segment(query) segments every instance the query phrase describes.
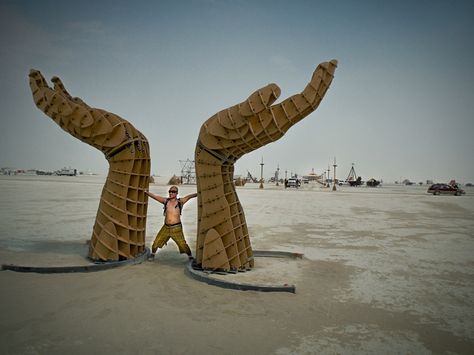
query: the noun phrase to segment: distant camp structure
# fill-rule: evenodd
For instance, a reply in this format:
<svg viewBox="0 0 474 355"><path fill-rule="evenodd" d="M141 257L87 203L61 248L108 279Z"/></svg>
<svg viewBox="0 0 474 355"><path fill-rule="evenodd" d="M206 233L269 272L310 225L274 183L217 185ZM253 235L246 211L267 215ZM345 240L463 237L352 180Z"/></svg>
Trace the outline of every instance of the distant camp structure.
<svg viewBox="0 0 474 355"><path fill-rule="evenodd" d="M260 179L255 178L247 169L247 175L245 176L234 176L233 183L234 181L234 186L243 186L247 183L259 183L260 181ZM270 179L272 183L274 180Z"/></svg>
<svg viewBox="0 0 474 355"><path fill-rule="evenodd" d="M181 170L180 183L183 184L196 184L195 160L185 159L187 160L179 160L181 166Z"/></svg>
<svg viewBox="0 0 474 355"><path fill-rule="evenodd" d="M0 170L0 175L45 175L52 176L50 175L65 176L77 176L79 171L70 167L68 168L65 167L59 170L51 171L38 170L34 169L29 169L27 170L21 169L5 168L1 167ZM82 175L84 174L81 171L79 174Z"/></svg>
<svg viewBox="0 0 474 355"><path fill-rule="evenodd" d="M324 173L320 175L319 175L314 172L314 167L311 172L309 174L305 175L302 177L304 181L312 182L316 182L324 185L325 175Z"/></svg>
<svg viewBox="0 0 474 355"><path fill-rule="evenodd" d="M175 175L174 175L169 179L168 184L169 185L177 185L181 184L181 178Z"/></svg>
<svg viewBox="0 0 474 355"><path fill-rule="evenodd" d="M260 181L257 178L253 177L251 173L248 171L247 170L247 175L246 182L251 182L256 183Z"/></svg>
<svg viewBox="0 0 474 355"><path fill-rule="evenodd" d="M195 161L188 158L185 160L179 160L180 166L180 176L173 175L168 182L168 185L192 184L196 184Z"/></svg>
<svg viewBox="0 0 474 355"><path fill-rule="evenodd" d="M239 176L234 179L234 185L237 186L243 186L245 185L247 181L246 179L241 177L242 176Z"/></svg>
<svg viewBox="0 0 474 355"><path fill-rule="evenodd" d="M354 168L354 164L353 163L350 171L346 179L346 182L351 186L359 186L363 185L364 182L363 182L361 177L357 175Z"/></svg>

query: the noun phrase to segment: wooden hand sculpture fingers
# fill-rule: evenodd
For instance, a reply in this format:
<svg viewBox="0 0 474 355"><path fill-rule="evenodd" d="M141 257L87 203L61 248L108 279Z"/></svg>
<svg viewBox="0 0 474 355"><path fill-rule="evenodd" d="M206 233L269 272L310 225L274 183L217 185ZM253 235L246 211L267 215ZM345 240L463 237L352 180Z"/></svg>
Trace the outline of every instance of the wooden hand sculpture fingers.
<svg viewBox="0 0 474 355"><path fill-rule="evenodd" d="M84 142L93 146L103 152L109 163L109 170L102 193L90 243L89 255L90 259L105 261L129 259L135 257L145 250L145 235L147 208L147 197L144 191L148 188L150 171L150 155L148 142L144 135L127 121L116 115L100 109L90 107L78 98L73 98L67 91L59 78L53 77L54 88L50 88L41 73L36 70L31 70L29 75L30 81L30 86L36 106L55 121L62 129Z"/></svg>
<svg viewBox="0 0 474 355"><path fill-rule="evenodd" d="M218 269L227 271L248 269L253 267L252 250L244 214L233 184L234 163L243 155L281 138L290 128L317 108L331 84L337 64L336 60L319 64L310 81L301 93L292 96L280 103L272 105L281 94L278 85L270 84L254 92L243 102L218 112L202 125L196 146L195 155L198 195L198 231L196 253L196 262L206 269Z"/></svg>

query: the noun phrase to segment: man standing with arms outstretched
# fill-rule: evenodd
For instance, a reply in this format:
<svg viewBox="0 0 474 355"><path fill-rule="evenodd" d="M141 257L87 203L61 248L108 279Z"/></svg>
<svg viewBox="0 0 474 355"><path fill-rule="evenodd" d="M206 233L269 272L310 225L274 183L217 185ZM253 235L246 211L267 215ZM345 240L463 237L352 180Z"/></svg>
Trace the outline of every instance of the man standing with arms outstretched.
<svg viewBox="0 0 474 355"><path fill-rule="evenodd" d="M178 193L178 186L171 186L169 189L169 197L167 198L152 193L148 191L145 191L146 194L164 205L164 211L163 213L165 217L164 224L158 233L152 245L152 252L151 257L154 257L158 248L162 248L168 241L171 237L178 246L180 253L186 253L191 260L192 258L192 254L189 246L184 237L181 220L181 212L184 204L192 198L197 197L197 193L190 194L180 198L177 197Z"/></svg>

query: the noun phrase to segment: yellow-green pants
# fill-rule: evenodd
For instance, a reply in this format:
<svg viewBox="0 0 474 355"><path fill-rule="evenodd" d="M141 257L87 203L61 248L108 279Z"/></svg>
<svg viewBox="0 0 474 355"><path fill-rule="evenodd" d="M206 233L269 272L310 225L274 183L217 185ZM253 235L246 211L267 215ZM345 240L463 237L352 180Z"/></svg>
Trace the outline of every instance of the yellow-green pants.
<svg viewBox="0 0 474 355"><path fill-rule="evenodd" d="M182 223L177 224L169 225L164 224L158 233L153 243L152 248L152 252L155 253L158 248L162 248L167 243L170 238L176 243L179 249L180 253L185 253L188 255L192 255L190 248L185 240L182 228Z"/></svg>

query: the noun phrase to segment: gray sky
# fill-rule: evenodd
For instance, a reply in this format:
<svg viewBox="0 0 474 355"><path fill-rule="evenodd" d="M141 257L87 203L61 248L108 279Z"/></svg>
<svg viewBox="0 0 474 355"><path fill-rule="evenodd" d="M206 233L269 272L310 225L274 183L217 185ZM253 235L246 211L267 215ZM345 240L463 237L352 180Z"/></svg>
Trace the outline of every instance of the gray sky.
<svg viewBox="0 0 474 355"><path fill-rule="evenodd" d="M48 80L55 75L60 77L72 95L80 97L90 105L110 111L128 120L147 136L151 147L153 174L167 176L180 171L179 160L192 159L200 125L215 112L244 100L253 91L274 81L282 90L280 100L303 90L318 63L335 58L340 62L334 80L319 109L289 130L283 138L243 157L236 164L235 174L260 174L260 160L264 159L265 176L272 176L279 163L280 169L305 174L313 169L320 174L336 156L338 177L346 177L353 162L357 173L365 179L373 177L389 182L407 178L416 182L424 180L474 182L474 99L474 1L294 1L214 0L178 1L0 1L0 120L0 167L53 170L66 166L106 174L108 164L100 152L64 132L34 105L28 85L29 68L39 69Z"/></svg>

